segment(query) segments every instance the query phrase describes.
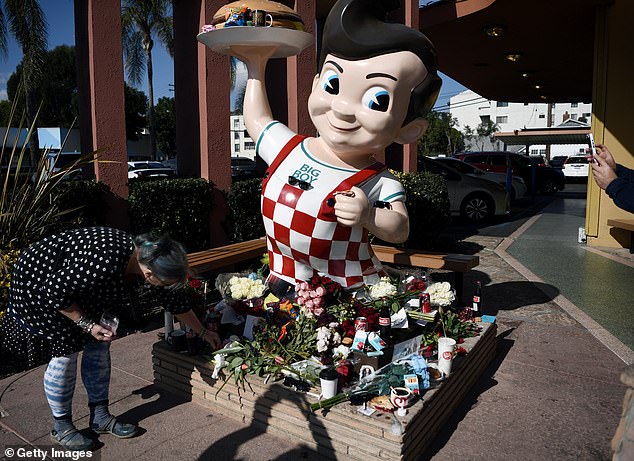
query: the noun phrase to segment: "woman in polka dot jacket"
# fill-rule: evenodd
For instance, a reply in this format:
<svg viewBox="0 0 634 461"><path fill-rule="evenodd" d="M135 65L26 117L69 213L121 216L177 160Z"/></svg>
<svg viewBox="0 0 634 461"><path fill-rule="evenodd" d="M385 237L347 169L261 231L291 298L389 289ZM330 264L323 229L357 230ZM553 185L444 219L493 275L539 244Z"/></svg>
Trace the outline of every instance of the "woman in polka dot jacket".
<svg viewBox="0 0 634 461"><path fill-rule="evenodd" d="M89 398L90 428L97 433L109 433L120 438L133 437L138 429L135 425L122 423L109 413L108 404L110 373L110 343L113 338L112 332L96 323L104 311L132 307L131 293L140 280L144 279L165 309L187 324L215 349L221 341L216 333L206 330L192 311L185 293L180 288L188 272L187 256L183 246L167 237L141 236L135 238L123 231L110 228L86 228L68 231L43 239L22 252L13 269L7 312L1 323L3 348L32 362L36 351L26 346L36 339L50 351L50 359L44 378L44 390L54 418L54 428L51 433L51 440L69 450L88 450L94 442L79 432L72 423L72 402L76 378L78 352L82 350L81 377Z"/></svg>

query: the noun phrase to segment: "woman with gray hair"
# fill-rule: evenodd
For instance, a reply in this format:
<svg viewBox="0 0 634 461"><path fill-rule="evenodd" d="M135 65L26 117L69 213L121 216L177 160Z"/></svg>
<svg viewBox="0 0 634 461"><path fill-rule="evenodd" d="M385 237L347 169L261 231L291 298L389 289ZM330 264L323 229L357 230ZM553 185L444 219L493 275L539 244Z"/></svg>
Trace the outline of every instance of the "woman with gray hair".
<svg viewBox="0 0 634 461"><path fill-rule="evenodd" d="M76 383L78 351L82 351L81 376L88 395L90 414L90 429L99 434L108 433L120 438L132 437L138 432L137 426L120 422L108 411L108 402L111 362L109 346L114 334L99 324L99 318L106 311L132 308L132 291L143 279L164 308L185 323L215 349L221 344L218 334L207 330L192 311L187 297L181 288L188 272L187 255L182 245L165 236L159 237L147 234L134 238L124 231L102 227L70 230L41 240L22 252L13 269L6 316L1 321L3 348L34 363L35 350L24 347L35 337L50 350L50 359L44 378L44 390L55 421L50 440L69 450L86 450L92 447L94 441L78 431L72 421L72 400Z"/></svg>

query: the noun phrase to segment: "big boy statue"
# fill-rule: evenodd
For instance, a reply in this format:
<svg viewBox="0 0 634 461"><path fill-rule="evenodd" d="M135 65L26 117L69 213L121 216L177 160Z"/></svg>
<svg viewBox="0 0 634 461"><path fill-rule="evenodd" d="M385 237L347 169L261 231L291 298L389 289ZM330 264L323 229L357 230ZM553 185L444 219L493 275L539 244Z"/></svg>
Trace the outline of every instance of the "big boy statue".
<svg viewBox="0 0 634 461"><path fill-rule="evenodd" d="M321 53L308 104L309 113L318 133L319 137L303 137L273 118L267 97L264 79L266 64L276 47L236 45L230 50L247 65L248 77L243 112L247 130L256 143L256 152L269 166L262 183L262 211L267 238L271 275L269 286L278 296L298 281L310 279L315 274L328 276L347 289L378 282L382 269L368 242L368 232L387 242L400 243L408 239L409 223L403 186L373 157L394 142L405 144L414 142L423 135L428 125L424 117L434 104L441 86L433 45L423 34L404 25L384 22L387 10L398 7L398 1L366 0L339 0L332 9L325 23Z"/></svg>

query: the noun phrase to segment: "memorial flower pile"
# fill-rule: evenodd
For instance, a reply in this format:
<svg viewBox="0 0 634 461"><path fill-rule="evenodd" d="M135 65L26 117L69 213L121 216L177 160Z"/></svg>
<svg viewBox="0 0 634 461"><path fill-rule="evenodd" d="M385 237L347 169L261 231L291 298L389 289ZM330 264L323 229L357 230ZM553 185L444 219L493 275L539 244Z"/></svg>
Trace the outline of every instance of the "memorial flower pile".
<svg viewBox="0 0 634 461"><path fill-rule="evenodd" d="M256 273L250 275L230 274L220 274L216 284L226 300L240 301L244 304L254 307L245 314L261 317L263 321L255 322L251 339L233 337L225 348L214 353L217 375L223 374L226 380L232 378L244 385L249 375L274 378L290 374L314 383L318 382L317 375L312 371L308 377L296 365L310 363L317 367L328 365L336 368L342 382L349 382L352 377L352 365L349 360L355 331L355 318L365 317L368 331L377 331L380 308L387 303L394 314L402 309L416 310L407 304L426 290L437 305L450 306L456 296L449 283L429 283L429 279L420 274L398 277L384 277L376 285L349 292L327 277L317 276L297 284L293 293L281 299L266 293L266 287ZM444 322L445 329L449 327L448 334L470 336L477 334L477 330L460 327L464 322L455 316ZM431 324L424 336L422 346L431 352L444 323L437 322Z"/></svg>

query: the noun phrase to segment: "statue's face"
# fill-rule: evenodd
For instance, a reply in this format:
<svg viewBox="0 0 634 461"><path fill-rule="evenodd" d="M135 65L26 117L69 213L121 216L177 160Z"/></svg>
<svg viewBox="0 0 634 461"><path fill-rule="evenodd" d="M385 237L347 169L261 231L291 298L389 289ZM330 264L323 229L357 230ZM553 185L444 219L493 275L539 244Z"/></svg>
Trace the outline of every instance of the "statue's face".
<svg viewBox="0 0 634 461"><path fill-rule="evenodd" d="M427 71L423 63L415 54L407 51L401 51L362 60L351 61L328 55L325 60L320 74L316 76L308 103L308 107L311 118L321 137L332 150L342 159L347 153L372 153L381 151L395 140L399 134L408 109L411 91L427 77Z"/></svg>

